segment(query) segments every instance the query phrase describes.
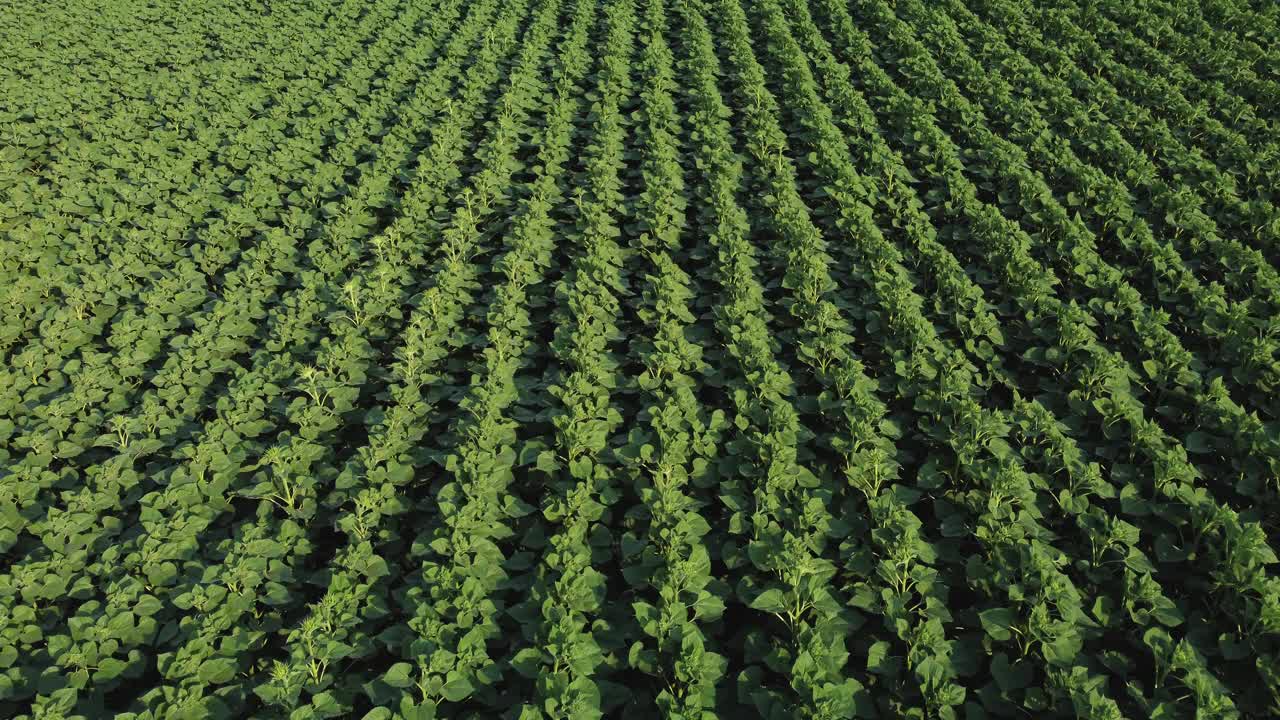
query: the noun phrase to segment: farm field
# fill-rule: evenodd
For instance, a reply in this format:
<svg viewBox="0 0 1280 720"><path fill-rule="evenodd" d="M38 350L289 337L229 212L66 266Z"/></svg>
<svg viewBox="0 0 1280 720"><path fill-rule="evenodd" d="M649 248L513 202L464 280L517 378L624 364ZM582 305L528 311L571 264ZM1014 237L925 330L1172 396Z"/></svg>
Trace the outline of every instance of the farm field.
<svg viewBox="0 0 1280 720"><path fill-rule="evenodd" d="M23 718L683 719L750 718L1276 718L1280 710L1280 3L1257 0L59 0L0 3L0 716Z"/></svg>

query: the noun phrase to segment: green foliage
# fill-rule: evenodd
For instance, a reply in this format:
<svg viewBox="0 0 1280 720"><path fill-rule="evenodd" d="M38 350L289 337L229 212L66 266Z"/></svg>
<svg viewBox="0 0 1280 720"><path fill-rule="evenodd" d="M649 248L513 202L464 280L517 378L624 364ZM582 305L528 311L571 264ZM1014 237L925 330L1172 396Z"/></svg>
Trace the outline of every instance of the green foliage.
<svg viewBox="0 0 1280 720"><path fill-rule="evenodd" d="M1280 716L1280 255L1280 5L1239 0L940 0L406 0L66 2L5 7L0 143L0 715L19 718L673 718L1259 718Z"/></svg>

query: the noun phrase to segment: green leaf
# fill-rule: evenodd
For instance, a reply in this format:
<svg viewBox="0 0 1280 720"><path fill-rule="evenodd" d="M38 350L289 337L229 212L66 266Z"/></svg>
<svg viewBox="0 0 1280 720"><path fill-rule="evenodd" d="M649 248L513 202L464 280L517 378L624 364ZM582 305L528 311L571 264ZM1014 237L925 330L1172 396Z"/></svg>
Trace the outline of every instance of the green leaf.
<svg viewBox="0 0 1280 720"><path fill-rule="evenodd" d="M542 452L538 455L535 467L538 470L549 474L557 471L560 465L555 453L551 450L547 450Z"/></svg>
<svg viewBox="0 0 1280 720"><path fill-rule="evenodd" d="M1079 654L1083 644L1079 634L1073 631L1062 636L1049 643L1043 644L1043 655L1050 665L1067 668L1079 661Z"/></svg>
<svg viewBox="0 0 1280 720"><path fill-rule="evenodd" d="M651 636L657 637L658 627L660 616L659 611L651 604L644 602L636 602L632 604L635 616L640 625L642 631Z"/></svg>
<svg viewBox="0 0 1280 720"><path fill-rule="evenodd" d="M322 717L328 718L335 717L342 713L343 709L334 696L329 692L321 692L312 698L312 709Z"/></svg>
<svg viewBox="0 0 1280 720"><path fill-rule="evenodd" d="M1184 443L1188 452L1199 454L1203 454L1213 452L1213 440L1211 436L1205 433L1198 431L1193 431L1186 436Z"/></svg>
<svg viewBox="0 0 1280 720"><path fill-rule="evenodd" d="M116 678L128 668L127 664L119 659L113 658L105 658L99 661L97 671L94 675L94 682L100 682L110 680Z"/></svg>
<svg viewBox="0 0 1280 720"><path fill-rule="evenodd" d="M886 641L878 641L869 646L866 667L868 671L879 674L891 674L893 669L888 661L889 657L890 644Z"/></svg>
<svg viewBox="0 0 1280 720"><path fill-rule="evenodd" d="M1027 687L1033 678L1033 672L1031 666L1026 662L1022 661L1010 662L1008 656L1004 653L997 653L992 657L991 672L997 683L1004 692L1010 692Z"/></svg>
<svg viewBox="0 0 1280 720"><path fill-rule="evenodd" d="M150 595L143 595L137 601L133 609L133 613L140 617L148 617L153 615L160 611L163 607L163 603L155 597Z"/></svg>
<svg viewBox="0 0 1280 720"><path fill-rule="evenodd" d="M785 610L784 595L782 591L778 589L770 589L762 593L753 600L750 604L751 608L763 611L776 613Z"/></svg>
<svg viewBox="0 0 1280 720"><path fill-rule="evenodd" d="M536 679L539 677L541 665L541 653L539 649L531 647L527 647L517 652L511 662L512 667L521 675L529 679Z"/></svg>
<svg viewBox="0 0 1280 720"><path fill-rule="evenodd" d="M406 688L414 685L413 673L414 669L412 665L406 662L401 662L393 665L383 677L384 682L393 687L400 688Z"/></svg>
<svg viewBox="0 0 1280 720"><path fill-rule="evenodd" d="M236 664L232 659L224 658L214 658L202 662L197 672L197 678L202 682L215 685L228 683L234 676L236 671Z"/></svg>
<svg viewBox="0 0 1280 720"><path fill-rule="evenodd" d="M458 702L466 698L473 692L474 688L473 684L466 678L456 673L450 673L450 676L454 678L448 682L442 687L441 692L444 698L451 702Z"/></svg>
<svg viewBox="0 0 1280 720"><path fill-rule="evenodd" d="M998 641L1005 641L1012 637L1011 629L1016 621L1016 614L1010 609L1001 607L989 609L980 613L980 619L982 626L989 636Z"/></svg>

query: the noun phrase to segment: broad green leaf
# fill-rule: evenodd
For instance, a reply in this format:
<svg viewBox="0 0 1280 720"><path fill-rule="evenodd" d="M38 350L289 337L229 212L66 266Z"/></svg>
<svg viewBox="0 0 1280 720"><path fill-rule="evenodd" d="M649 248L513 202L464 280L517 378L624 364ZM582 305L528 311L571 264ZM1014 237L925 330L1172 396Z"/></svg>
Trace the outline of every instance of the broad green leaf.
<svg viewBox="0 0 1280 720"><path fill-rule="evenodd" d="M757 596L750 604L751 608L767 612L775 613L782 612L786 609L784 593L778 589L769 589Z"/></svg>
<svg viewBox="0 0 1280 720"><path fill-rule="evenodd" d="M979 615L982 626L989 636L998 641L1009 640L1012 636L1011 629L1017 621L1015 613L1007 608L1000 607L982 611Z"/></svg>

